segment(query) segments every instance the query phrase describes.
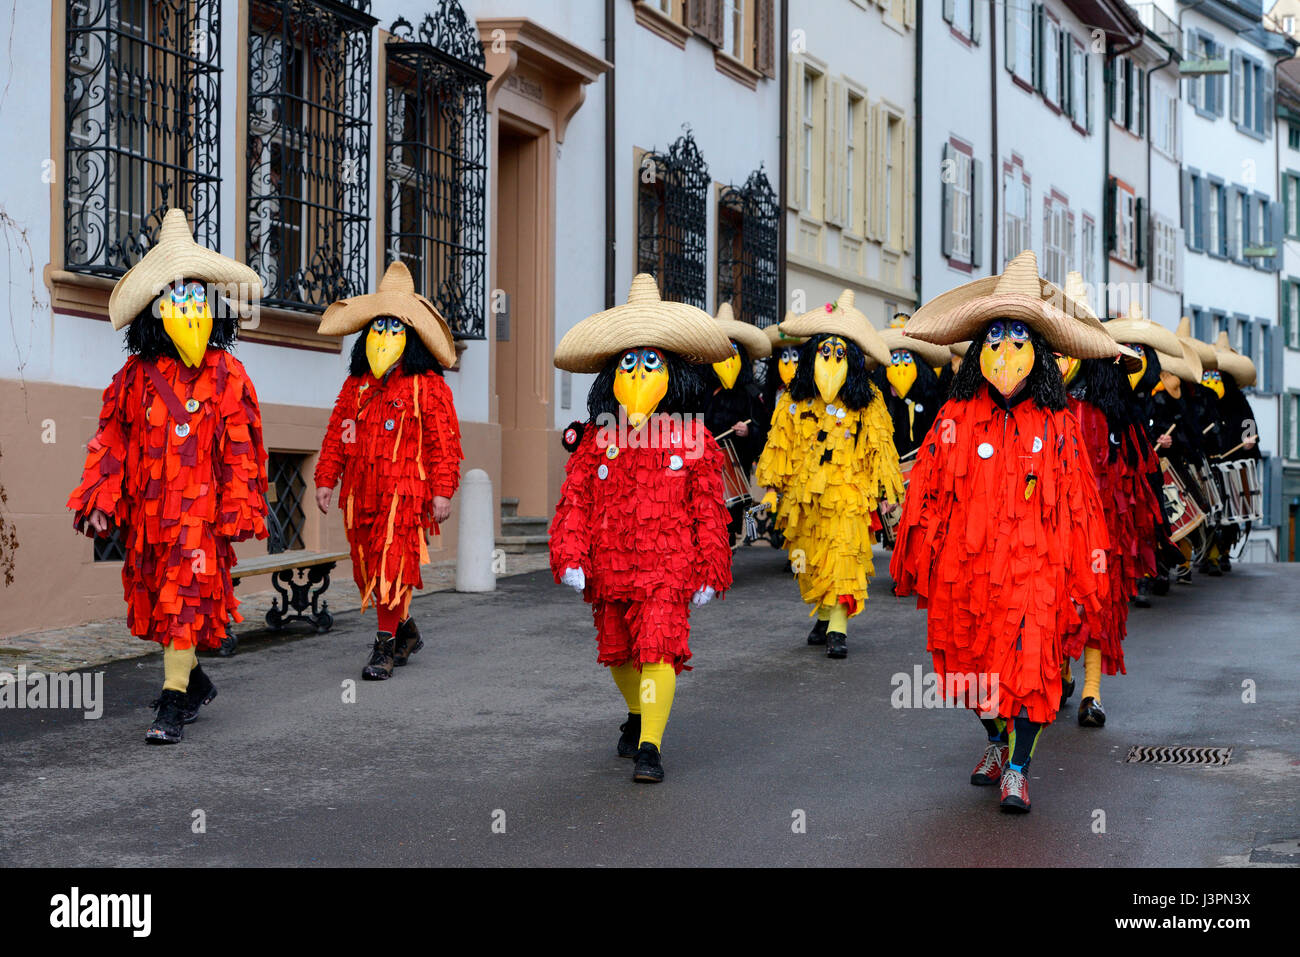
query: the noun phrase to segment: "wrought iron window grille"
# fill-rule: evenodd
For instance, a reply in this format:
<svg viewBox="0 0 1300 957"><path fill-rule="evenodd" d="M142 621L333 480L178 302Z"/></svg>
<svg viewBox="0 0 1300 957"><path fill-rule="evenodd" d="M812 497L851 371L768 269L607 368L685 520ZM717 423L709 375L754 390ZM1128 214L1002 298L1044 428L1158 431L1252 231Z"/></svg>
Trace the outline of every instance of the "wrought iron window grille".
<svg viewBox="0 0 1300 957"><path fill-rule="evenodd" d="M730 185L724 188L719 199L718 228L719 233L717 303L731 302L736 318L762 328L779 322L779 203L764 170L760 167L749 176L743 186Z"/></svg>
<svg viewBox="0 0 1300 957"><path fill-rule="evenodd" d="M67 0L66 9L64 167L64 269L117 278L151 247L167 209L179 206L187 210L200 244L216 249L219 235L220 137L220 0Z"/></svg>
<svg viewBox="0 0 1300 957"><path fill-rule="evenodd" d="M655 275L663 299L687 303L707 310L707 212L710 181L707 166L689 129L667 151L645 153L638 171L638 271Z"/></svg>
<svg viewBox="0 0 1300 957"><path fill-rule="evenodd" d="M271 452L268 458L268 553L272 554L303 548L302 532L305 522L303 503L306 493L306 485L301 471L305 456L295 454Z"/></svg>
<svg viewBox="0 0 1300 957"><path fill-rule="evenodd" d="M125 546L122 540L122 528L110 520L109 533L107 537L97 537L93 539L93 562L124 561L126 556Z"/></svg>
<svg viewBox="0 0 1300 957"><path fill-rule="evenodd" d="M264 305L320 312L333 300L366 292L369 269L369 202L371 115L371 33L377 21L369 13L369 0L256 0L249 6L247 260L265 282Z"/></svg>
<svg viewBox="0 0 1300 957"><path fill-rule="evenodd" d="M456 0L439 0L437 14L426 15L418 27L401 17L389 27L393 38L385 45L386 67L385 230L384 267L398 259L409 267L417 290L434 301L458 339L485 338L487 133L486 87L489 76L477 31Z"/></svg>

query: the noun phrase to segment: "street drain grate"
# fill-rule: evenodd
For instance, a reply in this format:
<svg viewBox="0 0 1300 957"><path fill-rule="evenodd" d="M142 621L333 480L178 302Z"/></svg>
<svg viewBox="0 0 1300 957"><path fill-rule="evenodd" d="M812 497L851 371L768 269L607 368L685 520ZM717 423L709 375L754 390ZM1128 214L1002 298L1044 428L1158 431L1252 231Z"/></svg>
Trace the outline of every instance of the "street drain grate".
<svg viewBox="0 0 1300 957"><path fill-rule="evenodd" d="M1124 763L1149 763L1194 766L1225 766L1230 762L1233 748L1206 747L1134 745L1130 748Z"/></svg>

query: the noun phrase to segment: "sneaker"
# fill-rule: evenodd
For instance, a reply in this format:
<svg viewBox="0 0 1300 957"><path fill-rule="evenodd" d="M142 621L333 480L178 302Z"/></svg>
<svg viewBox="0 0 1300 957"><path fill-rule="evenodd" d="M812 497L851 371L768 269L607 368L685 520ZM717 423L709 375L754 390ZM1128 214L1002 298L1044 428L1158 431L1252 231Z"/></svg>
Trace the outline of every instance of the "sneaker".
<svg viewBox="0 0 1300 957"><path fill-rule="evenodd" d="M827 638L827 649L826 654L829 659L843 659L847 657L847 643L845 633L828 633Z"/></svg>
<svg viewBox="0 0 1300 957"><path fill-rule="evenodd" d="M157 704L157 711L154 722L146 731L146 742L152 744L171 744L180 742L183 738L183 709L185 705L186 697L184 692L167 689L162 692Z"/></svg>
<svg viewBox="0 0 1300 957"><path fill-rule="evenodd" d="M987 747L983 756L971 775L971 785L984 786L997 784L1003 774L1008 758L1009 744L997 742L990 742Z"/></svg>
<svg viewBox="0 0 1300 957"><path fill-rule="evenodd" d="M1027 790L1027 779L1023 772L1007 767L1003 772L1001 779L1001 794L1000 807L1003 812L1024 814L1030 812L1030 801Z"/></svg>
<svg viewBox="0 0 1300 957"><path fill-rule="evenodd" d="M827 635L828 621L818 620L813 627L807 638L807 645L824 645L827 641Z"/></svg>
<svg viewBox="0 0 1300 957"><path fill-rule="evenodd" d="M633 780L642 783L658 783L663 781L664 773L658 748L650 742L641 743L636 756L636 761L634 769Z"/></svg>
<svg viewBox="0 0 1300 957"><path fill-rule="evenodd" d="M379 632L375 641L370 659L363 669L362 676L364 680L385 680L392 676L395 663L394 655L396 642L396 637L385 632Z"/></svg>
<svg viewBox="0 0 1300 957"><path fill-rule="evenodd" d="M638 752L641 727L641 715L628 713L628 720L619 727L621 733L617 746L617 753L620 758L635 758Z"/></svg>
<svg viewBox="0 0 1300 957"><path fill-rule="evenodd" d="M1099 728L1105 725L1106 716L1099 700L1092 697L1084 697L1078 709L1078 724L1082 727L1092 727Z"/></svg>

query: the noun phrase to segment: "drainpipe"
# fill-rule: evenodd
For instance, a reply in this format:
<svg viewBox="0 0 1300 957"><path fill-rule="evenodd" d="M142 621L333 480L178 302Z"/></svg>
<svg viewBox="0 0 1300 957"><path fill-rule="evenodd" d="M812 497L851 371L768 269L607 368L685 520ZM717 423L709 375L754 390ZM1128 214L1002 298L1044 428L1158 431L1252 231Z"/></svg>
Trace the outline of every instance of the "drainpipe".
<svg viewBox="0 0 1300 957"><path fill-rule="evenodd" d="M924 17L919 12L915 18L914 37L915 48L914 85L914 158L913 162L914 222L912 251L913 259L916 308L923 304L922 287L923 260L922 256L923 188L925 177L922 173L923 167L922 108L923 100L922 71L923 57L923 31Z"/></svg>
<svg viewBox="0 0 1300 957"><path fill-rule="evenodd" d="M615 100L615 0L605 0L605 31L604 58L611 65L605 76L606 87L604 109L605 145L605 308L609 309L616 305L616 211L615 178L616 107Z"/></svg>
<svg viewBox="0 0 1300 957"><path fill-rule="evenodd" d="M787 217L788 137L794 132L788 129L789 101L788 67L789 61L789 0L781 3L779 46L779 80L780 84L779 101L780 117L778 139L779 148L778 167L778 201L780 214L778 220L778 298L780 303L777 322L783 318L789 306L787 298Z"/></svg>
<svg viewBox="0 0 1300 957"><path fill-rule="evenodd" d="M991 229L989 256L989 275L995 275L1001 271L1001 260L997 260L999 268L994 270L993 264L998 253L998 238L999 226L997 185L1001 182L998 143L998 70L996 40L996 14L997 4L989 2L989 28L991 111L990 211Z"/></svg>

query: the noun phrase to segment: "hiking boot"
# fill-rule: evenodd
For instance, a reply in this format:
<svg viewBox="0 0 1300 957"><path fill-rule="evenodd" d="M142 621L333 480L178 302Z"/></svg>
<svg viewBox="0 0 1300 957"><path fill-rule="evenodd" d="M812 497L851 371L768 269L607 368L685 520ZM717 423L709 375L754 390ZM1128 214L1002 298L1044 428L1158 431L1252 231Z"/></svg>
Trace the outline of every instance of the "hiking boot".
<svg viewBox="0 0 1300 957"><path fill-rule="evenodd" d="M818 620L814 625L807 638L807 645L824 645L827 641L827 630L829 622L824 620Z"/></svg>
<svg viewBox="0 0 1300 957"><path fill-rule="evenodd" d="M1000 807L1003 812L1024 814L1030 812L1030 802L1027 790L1027 780L1025 774L1008 766L1003 772L1001 779L1001 794Z"/></svg>
<svg viewBox="0 0 1300 957"><path fill-rule="evenodd" d="M217 695L217 688L203 670L201 665L196 665L191 671L182 712L183 723L187 724L192 723L197 719L200 707L210 703Z"/></svg>
<svg viewBox="0 0 1300 957"><path fill-rule="evenodd" d="M826 654L828 658L835 659L843 659L847 657L847 643L845 633L828 633L827 638L827 649Z"/></svg>
<svg viewBox="0 0 1300 957"><path fill-rule="evenodd" d="M1105 725L1106 716L1099 700L1092 697L1084 697L1078 709L1078 724L1082 727L1092 727L1099 728Z"/></svg>
<svg viewBox="0 0 1300 957"><path fill-rule="evenodd" d="M637 753L633 777L634 782L649 783L658 783L663 781L664 775L659 749L650 742L641 743Z"/></svg>
<svg viewBox="0 0 1300 957"><path fill-rule="evenodd" d="M167 689L162 692L157 704L157 710L154 722L146 731L146 742L152 744L170 744L179 743L183 738L183 711L186 701L185 692Z"/></svg>
<svg viewBox="0 0 1300 957"><path fill-rule="evenodd" d="M399 625L395 634L396 642L394 653L395 666L404 666L408 663L409 657L423 648L424 644L417 626L413 618L409 617Z"/></svg>
<svg viewBox="0 0 1300 957"><path fill-rule="evenodd" d="M1001 742L990 742L987 747L983 756L971 774L971 785L984 786L997 784L1001 778L1008 759L1009 747L1007 743Z"/></svg>
<svg viewBox="0 0 1300 957"><path fill-rule="evenodd" d="M627 721L620 726L621 734L617 744L617 753L620 758L636 758L638 753L641 728L641 715L629 713Z"/></svg>
<svg viewBox="0 0 1300 957"><path fill-rule="evenodd" d="M1068 680L1062 676L1062 687L1060 701L1058 710L1064 709L1066 703L1072 695L1076 687L1076 683L1072 675Z"/></svg>
<svg viewBox="0 0 1300 957"><path fill-rule="evenodd" d="M369 662L363 669L362 676L364 680L386 680L392 676L394 668L394 654L397 639L391 634L384 632L378 632Z"/></svg>

